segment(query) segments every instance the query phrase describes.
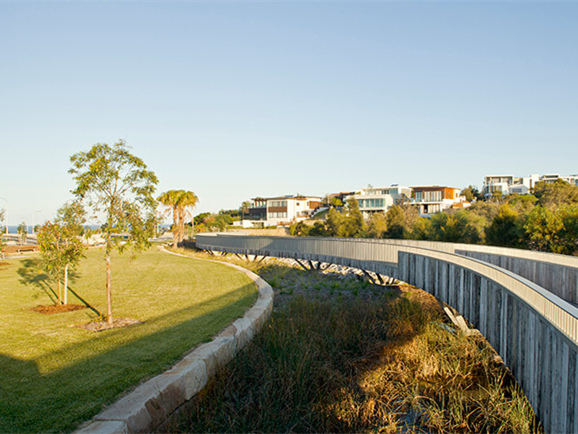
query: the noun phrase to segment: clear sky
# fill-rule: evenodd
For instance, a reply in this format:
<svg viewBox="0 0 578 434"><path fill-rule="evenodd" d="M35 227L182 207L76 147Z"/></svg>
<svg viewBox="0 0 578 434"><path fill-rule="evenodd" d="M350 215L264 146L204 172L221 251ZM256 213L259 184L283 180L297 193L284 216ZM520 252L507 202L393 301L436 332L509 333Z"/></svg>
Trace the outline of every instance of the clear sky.
<svg viewBox="0 0 578 434"><path fill-rule="evenodd" d="M196 212L235 208L250 197L299 193L317 195L374 186L439 184L460 187L481 184L487 174L578 173L578 2L248 2L224 2L38 2L0 2L0 198L0 208L8 207L8 224L40 222L53 217L56 209L71 197L70 156L96 143L124 139L160 178L159 193L171 189L194 190L201 199Z"/></svg>

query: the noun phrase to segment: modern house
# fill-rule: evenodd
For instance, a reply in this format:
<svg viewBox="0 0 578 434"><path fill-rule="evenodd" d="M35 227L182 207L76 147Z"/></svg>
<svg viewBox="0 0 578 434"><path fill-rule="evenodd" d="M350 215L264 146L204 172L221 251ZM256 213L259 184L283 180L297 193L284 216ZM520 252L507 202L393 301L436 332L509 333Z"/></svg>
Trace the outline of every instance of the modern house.
<svg viewBox="0 0 578 434"><path fill-rule="evenodd" d="M369 187L358 191L346 197L345 200L352 198L357 200L359 204L359 207L365 217L367 217L371 214L377 212L385 212L391 207L402 203L410 198L412 193L410 188L403 186L394 185L387 187Z"/></svg>
<svg viewBox="0 0 578 434"><path fill-rule="evenodd" d="M412 196L410 204L418 206L420 215L427 215L437 213L453 207L463 208L469 205L464 196L460 196L460 189L444 186L418 186L414 187L411 187L412 192Z"/></svg>
<svg viewBox="0 0 578 434"><path fill-rule="evenodd" d="M557 181L559 179L563 180L571 184L571 185L578 186L578 175L574 174L575 175L561 176L558 174L548 174L540 176L540 181L543 181L547 183L553 183Z"/></svg>
<svg viewBox="0 0 578 434"><path fill-rule="evenodd" d="M321 197L314 196L292 195L266 198L259 197L251 199L249 208L243 214L243 220L242 225L245 227L259 227L283 225L288 225L308 218L312 216L315 210L321 206Z"/></svg>
<svg viewBox="0 0 578 434"><path fill-rule="evenodd" d="M485 196L490 196L495 195L500 191L502 195L517 194L526 194L531 193L536 183L542 181L548 183L553 183L560 179L578 187L578 175L574 175L562 176L558 174L549 174L541 175L533 174L527 177L516 177L512 175L507 175L485 176L482 192Z"/></svg>
<svg viewBox="0 0 578 434"><path fill-rule="evenodd" d="M484 178L484 182L482 192L485 196L491 196L501 192L502 195L507 195L516 193L519 194L529 194L537 182L541 180L540 176L536 174L533 174L528 177L516 177L512 175L501 175L487 176Z"/></svg>

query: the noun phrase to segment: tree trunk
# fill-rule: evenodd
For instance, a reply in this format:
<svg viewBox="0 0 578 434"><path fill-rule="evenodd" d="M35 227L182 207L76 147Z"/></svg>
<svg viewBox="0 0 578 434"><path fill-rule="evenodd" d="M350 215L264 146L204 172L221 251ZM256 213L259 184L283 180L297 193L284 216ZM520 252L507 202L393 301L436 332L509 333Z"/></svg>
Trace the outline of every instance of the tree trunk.
<svg viewBox="0 0 578 434"><path fill-rule="evenodd" d="M61 305L62 303L61 285L61 282L59 278L57 278L58 297L58 304Z"/></svg>
<svg viewBox="0 0 578 434"><path fill-rule="evenodd" d="M67 305L67 295L68 277L68 269L69 265L67 263L65 267L64 278L64 305Z"/></svg>
<svg viewBox="0 0 578 434"><path fill-rule="evenodd" d="M174 207L173 212L173 248L176 248L178 244L179 230L179 220L178 209Z"/></svg>
<svg viewBox="0 0 578 434"><path fill-rule="evenodd" d="M107 322L112 325L113 321L112 308L112 304L111 281L111 258L110 254L111 253L107 254L105 259L106 263L106 281L107 303Z"/></svg>

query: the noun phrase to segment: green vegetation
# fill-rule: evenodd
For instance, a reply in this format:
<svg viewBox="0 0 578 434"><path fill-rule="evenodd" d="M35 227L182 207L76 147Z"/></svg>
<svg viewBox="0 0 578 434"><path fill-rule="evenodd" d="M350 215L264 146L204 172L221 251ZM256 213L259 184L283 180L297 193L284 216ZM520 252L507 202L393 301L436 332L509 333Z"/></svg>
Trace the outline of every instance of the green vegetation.
<svg viewBox="0 0 578 434"><path fill-rule="evenodd" d="M232 225L234 221L240 220L239 211L235 210L221 210L216 214L207 212L199 214L194 217L195 228L195 232L209 232L224 231L228 226Z"/></svg>
<svg viewBox="0 0 578 434"><path fill-rule="evenodd" d="M122 139L112 145L96 143L89 151L75 154L69 158L73 167L69 170L77 186L73 193L80 202L86 202L95 214L103 213L105 223L101 228L105 244L107 310L106 317L109 324L113 324L112 299L112 268L111 261L113 250L121 253L128 247L132 247L134 251L140 251L150 246L148 239L154 235L157 223L155 213L157 204L153 196L158 180L154 172L150 171L142 160L129 152L129 148Z"/></svg>
<svg viewBox="0 0 578 434"><path fill-rule="evenodd" d="M37 233L37 240L43 261L43 267L57 284L58 303L66 305L68 301L68 280L69 270L74 270L83 256L84 246L81 238L85 221L85 211L80 203L74 202L65 205L58 210L56 219L54 223L49 221L40 227ZM61 285L63 281L64 297L62 298Z"/></svg>
<svg viewBox="0 0 578 434"><path fill-rule="evenodd" d="M246 262L229 259L252 269L270 282L276 292L275 309L271 319L254 341L218 374L207 390L165 427L167 431L194 432L508 432L533 432L540 430L531 407L505 367L498 360L494 351L481 336L467 337L447 323L439 306L433 297L413 287L382 287L352 278L337 277L288 267L276 261Z"/></svg>
<svg viewBox="0 0 578 434"><path fill-rule="evenodd" d="M28 233L27 228L27 226L25 222L23 222L17 226L17 232L19 237L19 241L20 245L23 245L26 241Z"/></svg>
<svg viewBox="0 0 578 434"><path fill-rule="evenodd" d="M183 241L185 237L185 222L192 217L192 210L199 200L197 196L193 191L177 190L170 190L163 193L157 200L171 211L173 216L173 224L172 228L173 234L173 247L176 248L179 242Z"/></svg>
<svg viewBox="0 0 578 434"><path fill-rule="evenodd" d="M71 431L144 379L162 372L194 346L208 340L236 318L240 317L256 300L256 287L247 276L223 265L169 255L153 249L140 254L136 260L127 255L112 254L118 271L113 277L115 288L115 311L117 316L139 320L142 324L96 332L72 326L99 320L99 313L106 309L103 250L97 248L88 250L86 259L80 262L70 288L70 303L90 304L91 308L63 313L48 315L29 310L37 306L54 304L55 289L40 268L40 256L8 260L8 265L0 265L0 306L4 315L0 332L0 370L4 373L0 390L0 432L52 432Z"/></svg>
<svg viewBox="0 0 578 434"><path fill-rule="evenodd" d="M359 209L355 200L349 201L343 209L331 208L324 221L315 220L312 225L301 221L291 226L290 233L296 236L324 236L381 238L425 240L477 244L483 244L528 249L572 255L578 255L578 187L561 180L552 183L540 182L536 184L533 194L502 197L500 193L486 200L482 200L478 191L474 187L470 186L461 192L472 200L476 200L469 208L433 214L430 218L419 217L416 206L409 204L395 205L385 213L374 213L365 221L359 219Z"/></svg>

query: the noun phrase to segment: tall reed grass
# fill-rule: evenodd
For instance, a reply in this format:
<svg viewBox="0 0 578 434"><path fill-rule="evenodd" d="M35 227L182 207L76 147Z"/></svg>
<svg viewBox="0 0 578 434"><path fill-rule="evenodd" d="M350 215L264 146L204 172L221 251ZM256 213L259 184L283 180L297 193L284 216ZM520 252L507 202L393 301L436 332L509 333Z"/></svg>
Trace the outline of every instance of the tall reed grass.
<svg viewBox="0 0 578 434"><path fill-rule="evenodd" d="M276 282L277 292L289 300L278 306L264 329L235 360L221 370L206 390L164 428L171 431L192 432L537 432L542 430L526 398L494 351L482 337L467 337L447 323L441 309L433 297L414 287L384 288L362 282L343 282L334 278L273 263L248 264L267 280Z"/></svg>

